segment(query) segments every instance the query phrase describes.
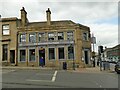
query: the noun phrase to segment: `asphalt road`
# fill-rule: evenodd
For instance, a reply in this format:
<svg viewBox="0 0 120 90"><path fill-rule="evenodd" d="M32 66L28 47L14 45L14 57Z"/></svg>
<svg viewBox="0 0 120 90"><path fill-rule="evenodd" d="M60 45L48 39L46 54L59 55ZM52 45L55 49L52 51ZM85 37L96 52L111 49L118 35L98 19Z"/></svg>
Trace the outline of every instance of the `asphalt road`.
<svg viewBox="0 0 120 90"><path fill-rule="evenodd" d="M14 70L3 70L2 73L2 87L5 88L118 88L118 74L114 73L104 73L106 72L100 73L85 73L75 72L59 70L58 71L56 70L18 70L20 69L16 70L16 69Z"/></svg>

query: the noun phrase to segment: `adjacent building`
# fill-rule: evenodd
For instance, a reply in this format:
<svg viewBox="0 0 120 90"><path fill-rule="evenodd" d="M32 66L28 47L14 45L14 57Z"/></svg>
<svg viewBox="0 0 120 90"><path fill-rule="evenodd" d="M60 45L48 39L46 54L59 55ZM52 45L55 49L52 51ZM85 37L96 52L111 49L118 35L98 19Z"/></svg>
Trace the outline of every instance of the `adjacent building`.
<svg viewBox="0 0 120 90"><path fill-rule="evenodd" d="M48 20L41 22L29 22L28 18L27 17L27 13L24 7L20 10L21 14L21 18L19 19L15 17L16 18L2 18L0 22L1 26L2 26L0 32L2 38L0 43L1 43L2 54L0 54L1 56L3 65L8 65L27 66L40 66L40 58L43 57L44 59L44 65L50 67L56 67L60 68L62 66L63 62L66 62L68 67L72 67L74 61L75 65L82 67L87 65L91 65L90 58L91 60L91 43L90 28L86 26L76 23L70 20L66 20L52 21L51 18L51 12L49 8L46 11L46 19Z"/></svg>
<svg viewBox="0 0 120 90"><path fill-rule="evenodd" d="M104 56L105 60L109 61L113 61L118 62L116 61L120 60L120 44L117 45L111 48L105 48L104 52Z"/></svg>

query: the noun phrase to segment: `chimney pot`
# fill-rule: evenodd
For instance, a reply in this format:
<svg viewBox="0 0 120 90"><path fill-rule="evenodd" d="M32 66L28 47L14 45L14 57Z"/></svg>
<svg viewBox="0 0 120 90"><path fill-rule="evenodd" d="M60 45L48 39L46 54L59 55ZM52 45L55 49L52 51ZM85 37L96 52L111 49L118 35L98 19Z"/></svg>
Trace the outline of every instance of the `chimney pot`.
<svg viewBox="0 0 120 90"><path fill-rule="evenodd" d="M51 12L49 7L47 11L46 9L46 11L47 23L47 25L50 25L51 23Z"/></svg>

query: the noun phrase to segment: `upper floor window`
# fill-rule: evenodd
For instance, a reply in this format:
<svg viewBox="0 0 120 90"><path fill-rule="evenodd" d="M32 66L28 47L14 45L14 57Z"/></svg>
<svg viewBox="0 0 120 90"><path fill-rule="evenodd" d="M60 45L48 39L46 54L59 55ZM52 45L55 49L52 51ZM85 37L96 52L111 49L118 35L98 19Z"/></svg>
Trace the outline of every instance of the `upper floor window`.
<svg viewBox="0 0 120 90"><path fill-rule="evenodd" d="M29 35L29 42L34 42L32 43L36 42L36 33L32 33L30 34Z"/></svg>
<svg viewBox="0 0 120 90"><path fill-rule="evenodd" d="M26 42L26 34L21 34L20 37L20 42Z"/></svg>
<svg viewBox="0 0 120 90"><path fill-rule="evenodd" d="M48 40L55 40L55 36L53 32L49 33L48 34Z"/></svg>
<svg viewBox="0 0 120 90"><path fill-rule="evenodd" d="M67 40L73 40L73 32L71 31L72 32L67 32Z"/></svg>
<svg viewBox="0 0 120 90"><path fill-rule="evenodd" d="M62 32L58 32L58 40L64 40L64 33Z"/></svg>
<svg viewBox="0 0 120 90"><path fill-rule="evenodd" d="M45 41L45 33L40 33L38 34L39 40L39 42L44 41Z"/></svg>
<svg viewBox="0 0 120 90"><path fill-rule="evenodd" d="M9 29L9 24L5 24L7 25L3 25L2 28L2 34L5 35L9 35L10 33L10 29L9 31L10 27Z"/></svg>
<svg viewBox="0 0 120 90"><path fill-rule="evenodd" d="M83 40L88 40L88 33L84 32L83 35Z"/></svg>

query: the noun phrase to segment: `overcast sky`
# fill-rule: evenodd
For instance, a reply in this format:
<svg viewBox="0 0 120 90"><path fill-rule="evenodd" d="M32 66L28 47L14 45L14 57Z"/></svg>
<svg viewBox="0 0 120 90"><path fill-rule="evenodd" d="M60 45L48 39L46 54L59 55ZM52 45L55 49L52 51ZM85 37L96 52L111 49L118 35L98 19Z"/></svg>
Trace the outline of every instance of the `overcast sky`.
<svg viewBox="0 0 120 90"><path fill-rule="evenodd" d="M90 27L91 31L91 35L93 33L97 40L96 47L97 49L97 46L101 45L109 47L112 47L118 44L118 4L117 0L105 0L100 2L97 0L89 0L89 3L88 0L84 0L70 1L59 2L55 1L48 2L47 0L43 2L44 1L38 0L26 0L22 1L18 0L2 0L1 3L0 13L2 16L3 17L16 17L20 18L20 9L24 6L27 12L29 21L32 22L46 21L46 12L45 12L47 8L50 8L51 12L52 20L56 21L57 20L71 20L75 22L75 23L79 23Z"/></svg>

